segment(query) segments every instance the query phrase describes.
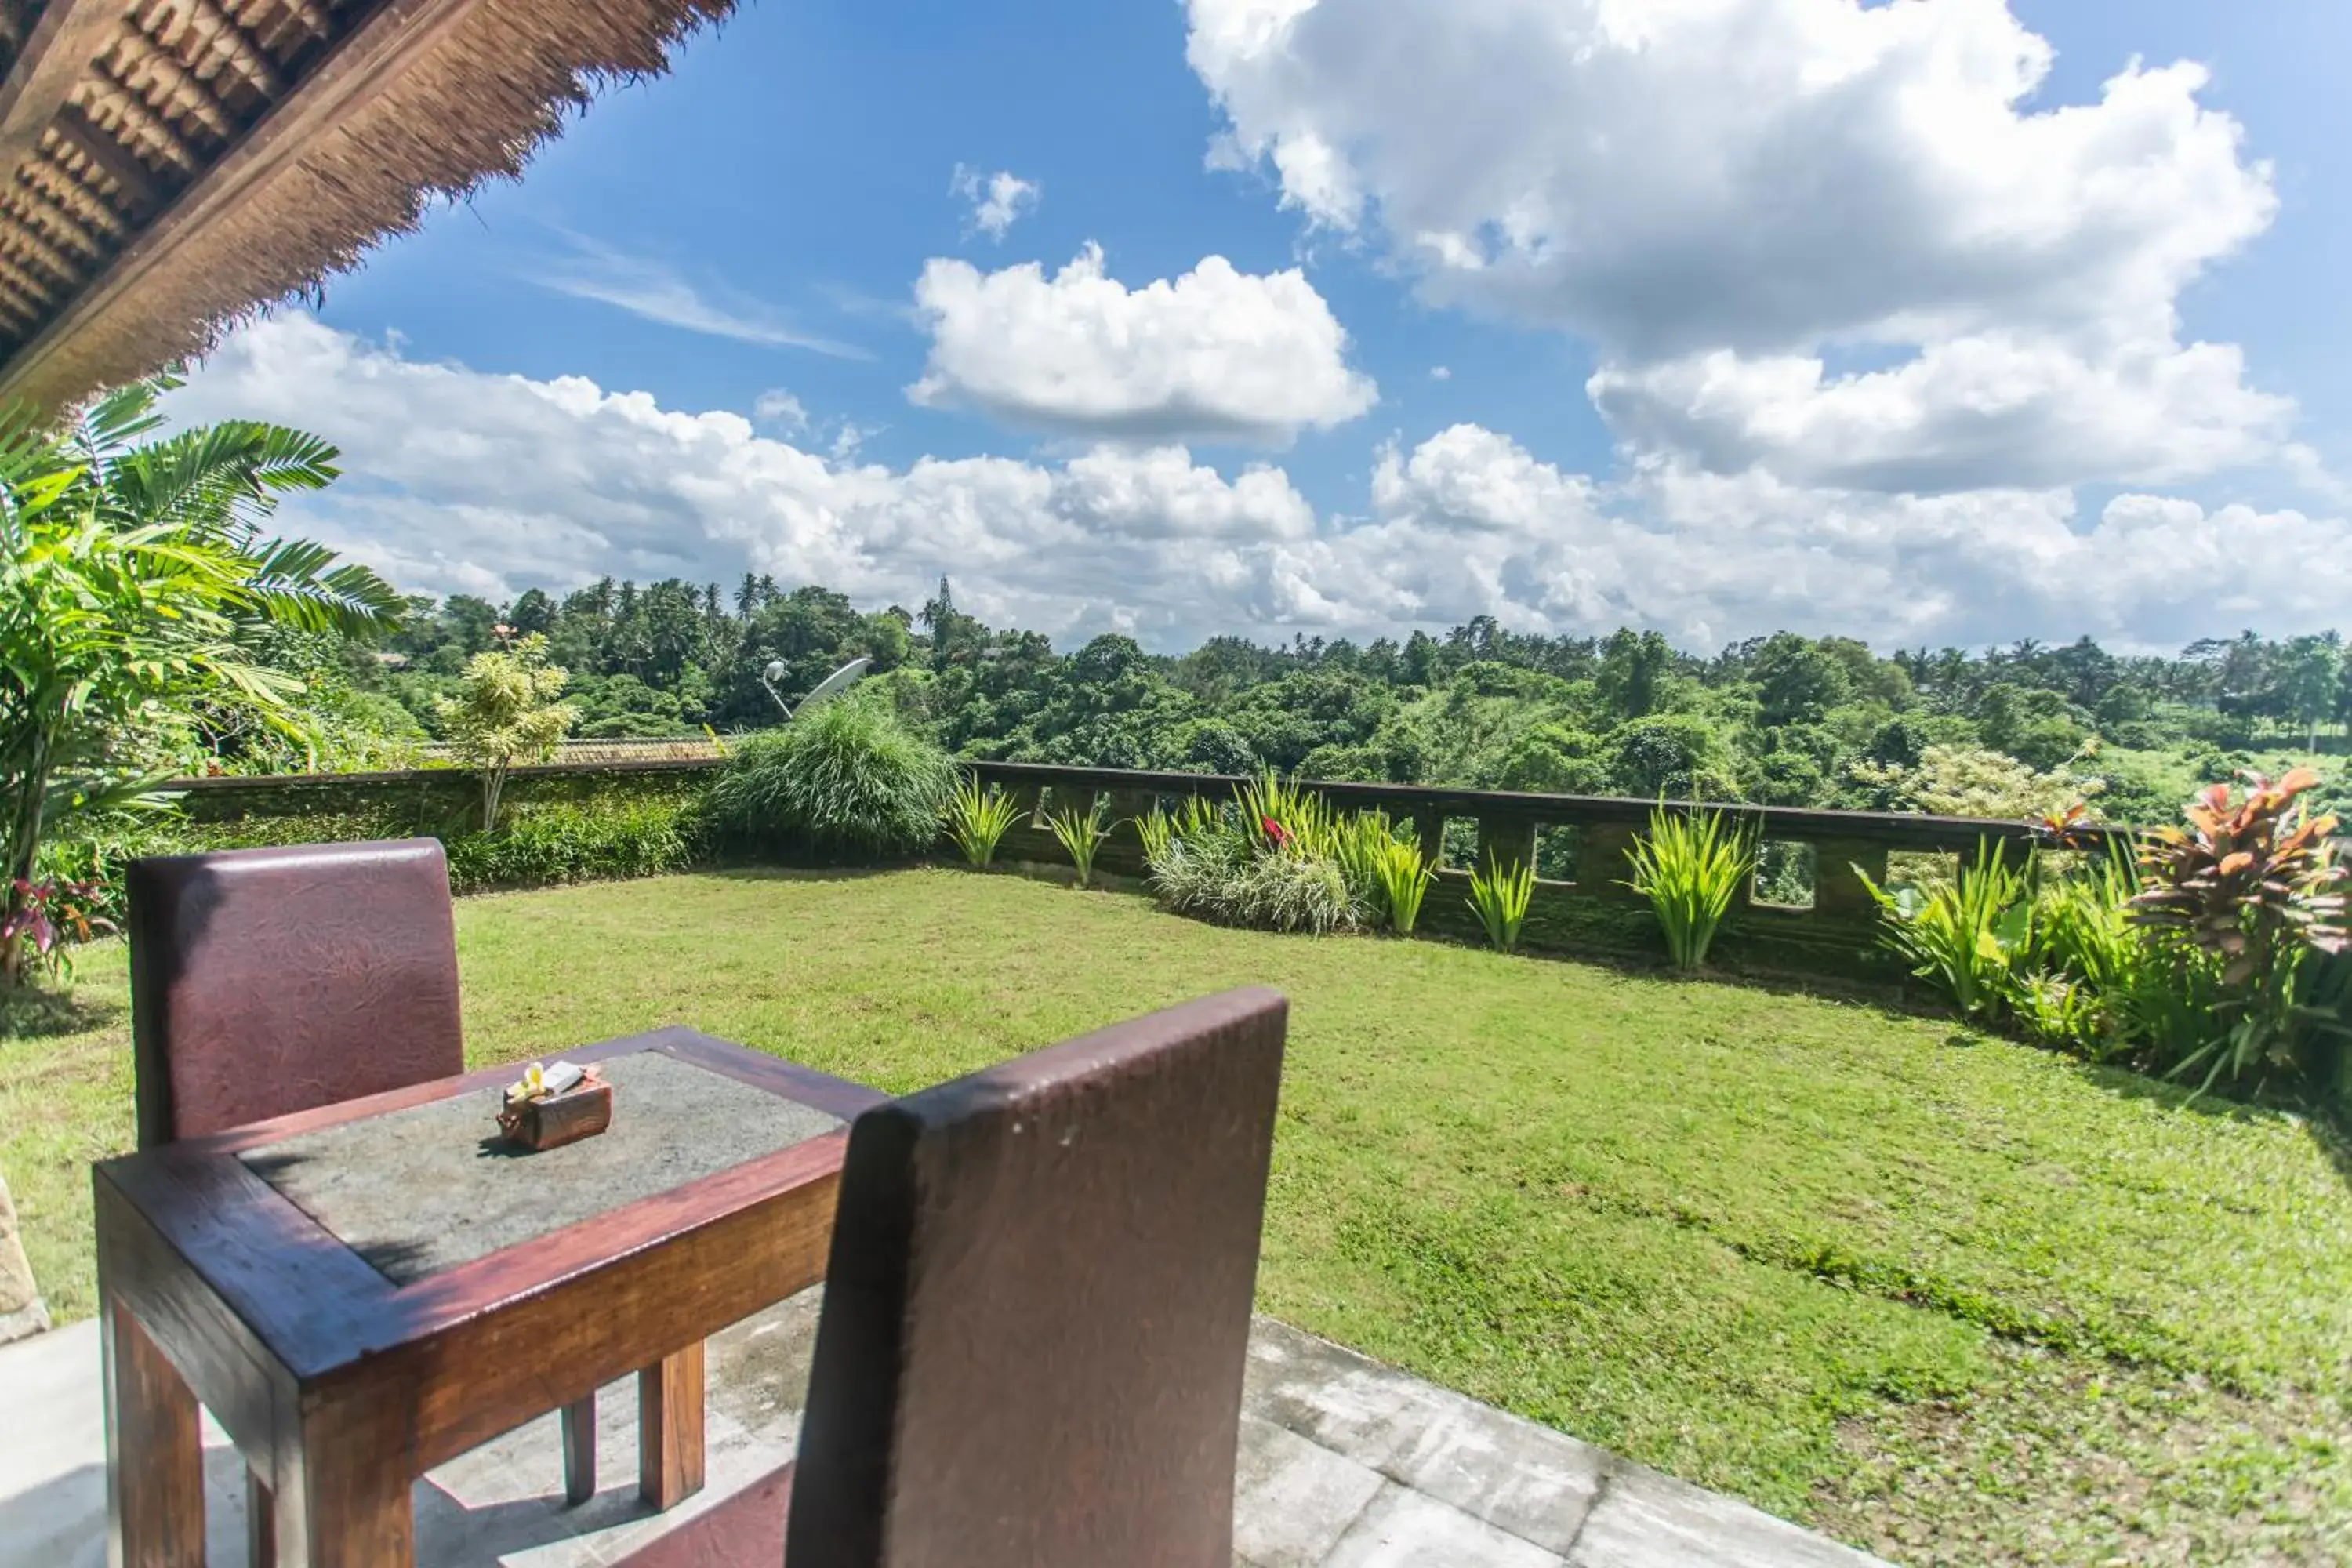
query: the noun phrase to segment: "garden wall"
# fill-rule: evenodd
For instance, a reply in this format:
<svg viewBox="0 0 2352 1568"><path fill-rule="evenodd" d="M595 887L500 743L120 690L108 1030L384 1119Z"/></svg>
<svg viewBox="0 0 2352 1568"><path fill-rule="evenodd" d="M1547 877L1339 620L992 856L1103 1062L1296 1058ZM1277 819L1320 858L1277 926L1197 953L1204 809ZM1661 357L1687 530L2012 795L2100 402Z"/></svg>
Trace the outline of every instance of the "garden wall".
<svg viewBox="0 0 2352 1568"><path fill-rule="evenodd" d="M1421 921L1427 933L1482 941L1479 924L1465 901L1469 870L1488 859L1536 863L1539 876L1521 943L1531 952L1654 956L1663 950L1646 903L1622 887L1626 849L1654 807L1650 801L1321 782L1312 786L1346 809L1377 809L1415 826L1440 871ZM1746 888L1717 940L1713 961L1729 970L1895 984L1904 972L1875 941L1877 913L1861 876L1884 883L1905 875L1907 857L1969 857L1985 839L2030 845L2037 833L2024 824L1732 805L1722 809L1756 829L1778 875ZM436 768L407 773L194 779L175 784L191 838L201 843L278 842L424 834L451 839L453 855L478 821L478 784L470 772ZM984 762L967 764L982 784L1001 786L1024 808L999 851L1003 861L1050 868L1069 864L1044 821L1046 811L1104 795L1116 825L1097 860L1107 873L1139 879L1144 869L1132 816L1193 794L1223 799L1244 781L1230 776ZM560 804L596 811L683 801L698 792L719 764L712 759L666 759L515 769L506 796L526 817L532 808Z"/></svg>

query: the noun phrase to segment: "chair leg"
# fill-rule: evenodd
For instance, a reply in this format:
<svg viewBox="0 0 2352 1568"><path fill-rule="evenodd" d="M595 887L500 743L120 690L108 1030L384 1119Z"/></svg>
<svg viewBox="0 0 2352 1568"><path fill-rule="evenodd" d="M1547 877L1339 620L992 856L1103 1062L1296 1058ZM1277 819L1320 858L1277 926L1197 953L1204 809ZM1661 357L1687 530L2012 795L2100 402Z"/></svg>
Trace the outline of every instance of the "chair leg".
<svg viewBox="0 0 2352 1568"><path fill-rule="evenodd" d="M596 1397L593 1394L562 1408L561 1412L566 1504L575 1507L590 1500L596 1491Z"/></svg>
<svg viewBox="0 0 2352 1568"><path fill-rule="evenodd" d="M254 1469L247 1468L246 1474L246 1488L248 1553L248 1568L276 1568L275 1504L268 1486Z"/></svg>
<svg viewBox="0 0 2352 1568"><path fill-rule="evenodd" d="M654 1510L666 1510L703 1488L705 1478L705 1346L698 1342L640 1372L640 1495Z"/></svg>

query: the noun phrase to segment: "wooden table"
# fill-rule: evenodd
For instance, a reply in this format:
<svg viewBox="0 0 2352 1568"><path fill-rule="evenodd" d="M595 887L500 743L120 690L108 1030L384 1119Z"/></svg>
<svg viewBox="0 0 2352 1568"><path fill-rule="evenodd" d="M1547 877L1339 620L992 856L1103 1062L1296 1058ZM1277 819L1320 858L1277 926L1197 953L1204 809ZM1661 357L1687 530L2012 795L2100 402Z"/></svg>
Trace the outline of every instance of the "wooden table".
<svg viewBox="0 0 2352 1568"><path fill-rule="evenodd" d="M560 1150L512 1157L488 1144L497 1091L517 1075L511 1066L426 1084L131 1154L94 1167L95 1205L109 1436L110 1563L202 1568L205 1533L198 1404L213 1413L271 1495L278 1561L294 1568L404 1568L414 1560L410 1484L426 1470L529 1419L583 1402L608 1380L640 1373L642 1489L666 1508L702 1484L702 1341L723 1327L823 1279L848 1120L884 1099L877 1092L678 1027L563 1053L566 1060L601 1063L616 1086L613 1131Z"/></svg>

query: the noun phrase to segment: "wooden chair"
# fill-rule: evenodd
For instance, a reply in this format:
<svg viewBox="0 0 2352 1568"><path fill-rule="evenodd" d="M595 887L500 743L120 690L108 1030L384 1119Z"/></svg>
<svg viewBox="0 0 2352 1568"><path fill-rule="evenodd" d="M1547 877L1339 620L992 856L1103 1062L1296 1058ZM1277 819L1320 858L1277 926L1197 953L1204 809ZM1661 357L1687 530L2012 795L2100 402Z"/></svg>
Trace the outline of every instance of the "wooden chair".
<svg viewBox="0 0 2352 1568"><path fill-rule="evenodd" d="M134 860L127 868L138 1139L142 1148L460 1073L465 1069L454 926L444 849L436 839L254 849ZM594 1493L593 1397L563 1412L567 1499L577 1503ZM264 1479L252 1476L248 1498L255 1563L272 1561L271 1509Z"/></svg>
<svg viewBox="0 0 2352 1568"><path fill-rule="evenodd" d="M1085 1037L865 1113L851 1133L797 1460L624 1560L635 1568L1230 1568L1240 1400L1286 1017L1285 999L1262 989L1216 996Z"/></svg>

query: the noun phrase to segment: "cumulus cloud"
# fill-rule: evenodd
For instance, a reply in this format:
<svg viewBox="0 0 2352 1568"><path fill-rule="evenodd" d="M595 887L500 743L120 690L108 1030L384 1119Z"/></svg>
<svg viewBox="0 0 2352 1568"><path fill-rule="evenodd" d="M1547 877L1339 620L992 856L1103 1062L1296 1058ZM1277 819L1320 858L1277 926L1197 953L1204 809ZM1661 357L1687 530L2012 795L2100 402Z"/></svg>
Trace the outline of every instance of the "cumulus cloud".
<svg viewBox="0 0 2352 1568"><path fill-rule="evenodd" d="M1212 160L1266 170L1310 223L1387 252L1431 300L1580 335L1601 361L1591 392L1622 437L1647 451L1727 474L1749 468L1888 490L2033 487L2080 480L2160 481L2277 455L2289 405L2251 388L2234 348L2180 342L2176 301L2189 280L2266 227L2275 206L2269 166L2247 158L2237 121L2201 104L2202 67L2126 63L2090 103L2040 105L2053 53L1998 0L1189 0L1189 58L1228 121ZM1890 364L1832 374L1826 363L1858 348Z"/></svg>
<svg viewBox="0 0 2352 1568"><path fill-rule="evenodd" d="M989 176L959 163L951 179L950 193L967 201L971 206L971 229L1000 242L1018 217L1035 207L1042 196L1041 185L1002 170Z"/></svg>
<svg viewBox="0 0 2352 1568"><path fill-rule="evenodd" d="M1302 429L1331 427L1360 416L1377 400L1374 383L1347 363L1349 336L1301 270L1247 275L1213 255L1182 276L1132 289L1108 275L1101 248L1091 246L1050 278L1035 262L985 274L961 259L929 260L916 286L917 303L932 339L925 372L908 394L919 405L968 407L1019 427L1097 439L1234 441L1269 447L1286 446Z"/></svg>
<svg viewBox="0 0 2352 1568"><path fill-rule="evenodd" d="M2172 647L2256 621L2281 633L2325 626L2352 595L2352 528L2340 519L2127 493L2084 520L2063 488L1990 489L1928 497L1791 483L1754 468L1733 476L1666 462L1608 483L1543 462L1509 437L1467 423L1377 452L1362 516L1318 514L1280 468L1259 464L1228 476L1178 447L1097 447L1056 464L985 457L887 467L795 447L731 412L684 413L575 377L539 380L431 363L286 313L236 331L168 405L175 418L253 416L303 424L343 447L344 480L287 507L288 526L325 537L417 590L494 595L611 574L725 582L747 568L838 587L865 603L917 603L944 570L976 613L1069 639L1120 628L1160 647L1187 646L1210 633L1381 635L1493 613L1513 626L1578 633L1654 626L1699 648L1778 627L1863 636L1883 646L2094 634L2124 647Z"/></svg>

